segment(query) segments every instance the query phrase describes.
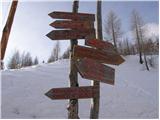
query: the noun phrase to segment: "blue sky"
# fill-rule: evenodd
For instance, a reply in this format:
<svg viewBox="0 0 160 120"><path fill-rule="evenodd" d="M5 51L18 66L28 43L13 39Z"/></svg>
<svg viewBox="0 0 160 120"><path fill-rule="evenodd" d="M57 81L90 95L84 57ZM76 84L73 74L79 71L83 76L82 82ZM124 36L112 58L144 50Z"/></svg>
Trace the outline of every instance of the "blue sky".
<svg viewBox="0 0 160 120"><path fill-rule="evenodd" d="M32 1L28 2L21 0L21 2L19 2L14 21L7 49L5 58L5 62L7 62L15 49L19 49L21 51L29 51L32 55L33 57L37 55L40 60L45 60L46 62L48 58L53 47L55 43L55 41L53 41L46 37L45 35L54 29L48 25L55 20L51 18L47 14L53 11L71 11L72 9L72 2L70 1L46 1L48 2L42 1ZM125 1L121 2L113 1L114 2L103 1L102 4L102 8L103 22L106 17L109 11L112 10L116 13L121 20L122 24L122 29L124 33L130 31L131 12L134 9L138 11L145 22L146 23L155 23L159 24L158 1L128 1L130 2ZM96 13L96 3L95 1L91 1L89 2L80 0L79 11L79 12ZM2 24L4 27L6 17L7 17L8 12L10 4L10 2L3 2L2 7L3 12L2 17ZM70 41L64 40L60 42L61 46L61 54L66 50L70 43ZM84 42L83 40L79 40L80 42L78 43L83 44Z"/></svg>

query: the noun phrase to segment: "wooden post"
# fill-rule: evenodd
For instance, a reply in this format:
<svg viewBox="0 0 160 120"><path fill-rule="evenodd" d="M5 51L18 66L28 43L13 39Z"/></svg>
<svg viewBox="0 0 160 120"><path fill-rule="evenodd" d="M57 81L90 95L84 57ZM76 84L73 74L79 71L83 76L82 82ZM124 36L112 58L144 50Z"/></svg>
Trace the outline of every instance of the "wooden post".
<svg viewBox="0 0 160 120"><path fill-rule="evenodd" d="M78 84L78 73L76 67L75 62L73 58L73 49L74 45L77 45L78 43L78 41L76 40L71 40L71 44L70 59L71 59L70 64L70 76L69 74L70 80L70 86L72 87L76 87L80 86ZM77 119L79 118L78 113L78 99L70 99L69 101L68 114L68 118L71 119ZM76 1L73 2L73 13L77 13L78 11L79 1L74 0Z"/></svg>
<svg viewBox="0 0 160 120"><path fill-rule="evenodd" d="M92 81L92 85L99 87L98 88L98 92L96 96L96 97L93 98L91 102L90 118L91 119L98 119L99 115L99 111L100 99L100 83L97 81ZM103 39L102 32L102 24L101 9L101 0L97 0L97 37L100 41L101 40Z"/></svg>
<svg viewBox="0 0 160 120"><path fill-rule="evenodd" d="M5 54L6 49L9 37L12 25L14 18L14 17L16 10L18 2L19 1L13 1L10 9L7 21L5 26L3 30L1 41L1 46L0 44L1 50L1 68L3 68L3 61Z"/></svg>

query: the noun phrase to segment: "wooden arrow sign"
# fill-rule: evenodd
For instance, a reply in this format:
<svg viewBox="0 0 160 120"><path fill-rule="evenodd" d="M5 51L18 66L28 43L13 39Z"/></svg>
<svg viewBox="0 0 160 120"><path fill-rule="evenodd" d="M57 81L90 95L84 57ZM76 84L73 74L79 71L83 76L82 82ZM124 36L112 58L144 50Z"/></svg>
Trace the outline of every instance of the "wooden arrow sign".
<svg viewBox="0 0 160 120"><path fill-rule="evenodd" d="M109 42L96 39L89 39L85 40L85 45L86 45L97 48L97 49L105 51L110 52L114 54L116 54L116 51L113 45Z"/></svg>
<svg viewBox="0 0 160 120"><path fill-rule="evenodd" d="M124 59L119 55L115 54L105 51L98 50L93 48L91 48L80 46L74 46L74 54L73 52L74 58L85 58L85 57L96 60L102 63L117 65L118 65L124 62Z"/></svg>
<svg viewBox="0 0 160 120"><path fill-rule="evenodd" d="M50 24L52 27L66 29L64 28L71 29L83 30L87 30L93 28L94 28L94 23L89 21L73 21L61 20L57 20Z"/></svg>
<svg viewBox="0 0 160 120"><path fill-rule="evenodd" d="M96 96L98 91L97 87L95 86L84 86L82 87L76 87L60 88L54 88L48 91L45 95L54 100L55 99L77 99L88 98L92 98Z"/></svg>
<svg viewBox="0 0 160 120"><path fill-rule="evenodd" d="M109 84L114 85L115 74L115 70L112 68L108 66L107 66L95 61L96 60L88 59L89 58L86 58L82 59L76 62L76 65L79 72L82 77L86 79L96 80L97 81Z"/></svg>
<svg viewBox="0 0 160 120"><path fill-rule="evenodd" d="M95 30L94 29L90 29L88 30L54 30L47 34L46 36L53 40L59 40L74 39L84 39L85 37L86 36L90 34L94 34L95 32Z"/></svg>
<svg viewBox="0 0 160 120"><path fill-rule="evenodd" d="M80 20L85 21L86 20L91 21L95 21L95 15L94 14L80 13L65 12L53 11L55 12L53 12L49 14L48 15L53 18L61 19L65 19Z"/></svg>

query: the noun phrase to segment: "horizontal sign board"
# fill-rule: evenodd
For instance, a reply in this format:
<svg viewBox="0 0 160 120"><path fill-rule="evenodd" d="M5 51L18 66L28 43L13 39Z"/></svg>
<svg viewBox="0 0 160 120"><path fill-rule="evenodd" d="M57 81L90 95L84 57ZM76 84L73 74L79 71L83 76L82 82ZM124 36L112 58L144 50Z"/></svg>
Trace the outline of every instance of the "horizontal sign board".
<svg viewBox="0 0 160 120"><path fill-rule="evenodd" d="M86 79L89 79L105 83L109 84L114 85L115 74L115 70L112 68L108 66L104 65L101 63L97 62L94 60L86 58L82 59L81 59L76 62L76 66L81 76Z"/></svg>
<svg viewBox="0 0 160 120"><path fill-rule="evenodd" d="M93 29L90 29L86 30L54 30L47 34L46 36L53 40L59 40L74 39L84 39L87 35L92 34L96 33L95 32L95 30Z"/></svg>
<svg viewBox="0 0 160 120"><path fill-rule="evenodd" d="M93 14L83 13L79 13L65 12L55 11L53 12L48 14L50 17L60 19L65 19L80 20L85 21L86 20L91 21L95 21L95 15Z"/></svg>
<svg viewBox="0 0 160 120"><path fill-rule="evenodd" d="M72 29L83 30L87 30L93 28L94 28L94 23L89 21L73 21L61 20L57 20L52 23L50 25L55 28L66 29Z"/></svg>
<svg viewBox="0 0 160 120"><path fill-rule="evenodd" d="M74 58L85 58L85 57L96 60L102 63L117 65L118 65L124 62L124 59L119 55L110 53L106 51L103 51L92 48L84 47L85 46L80 46L76 45L75 47L74 45L74 49L73 53L74 52L73 54Z"/></svg>
<svg viewBox="0 0 160 120"><path fill-rule="evenodd" d="M54 100L55 99L80 99L87 98L91 98L95 97L99 89L95 86L85 86L81 87L76 87L60 88L54 88L48 91L45 95Z"/></svg>
<svg viewBox="0 0 160 120"><path fill-rule="evenodd" d="M113 45L111 45L113 44L107 41L104 41L96 39L87 39L89 40L85 40L85 45L89 46L94 47L101 50L113 53L114 53L115 55L116 51Z"/></svg>

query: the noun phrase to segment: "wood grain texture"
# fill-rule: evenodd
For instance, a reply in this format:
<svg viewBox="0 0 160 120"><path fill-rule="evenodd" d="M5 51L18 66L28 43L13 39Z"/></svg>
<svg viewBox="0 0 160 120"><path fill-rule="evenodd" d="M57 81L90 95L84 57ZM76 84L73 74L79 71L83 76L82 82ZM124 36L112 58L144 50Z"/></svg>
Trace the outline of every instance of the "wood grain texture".
<svg viewBox="0 0 160 120"><path fill-rule="evenodd" d="M50 17L60 19L65 19L80 20L84 20L95 21L95 15L93 14L83 13L79 13L65 12L55 11L53 12L48 14Z"/></svg>
<svg viewBox="0 0 160 120"><path fill-rule="evenodd" d="M69 21L65 20L57 20L55 21L49 25L55 28L64 29L72 29L81 30L85 30L85 31L89 29L94 28L94 22L86 21L71 21L67 20Z"/></svg>
<svg viewBox="0 0 160 120"><path fill-rule="evenodd" d="M86 57L97 61L103 63L109 64L118 65L124 62L124 60L120 55L114 54L107 52L106 52L92 48L84 47L85 46L80 46L76 45L78 46L74 46L74 57L78 59L79 58L84 58Z"/></svg>
<svg viewBox="0 0 160 120"><path fill-rule="evenodd" d="M1 53L0 57L1 55L1 60L3 60L5 55L5 53L7 46L9 38L9 37L11 30L11 29L13 22L16 10L18 2L19 1L13 1L10 9L6 24L3 30L1 41L1 46L0 44L1 49Z"/></svg>
<svg viewBox="0 0 160 120"><path fill-rule="evenodd" d="M114 85L115 75L115 70L112 68L108 66L104 65L101 63L97 62L94 60L86 58L83 59L79 60L78 60L76 65L81 76L86 79L93 80L109 84Z"/></svg>
<svg viewBox="0 0 160 120"><path fill-rule="evenodd" d="M86 36L90 34L92 34L96 31L93 29L89 29L87 30L54 30L47 34L46 36L53 40L61 40L76 39L85 39Z"/></svg>
<svg viewBox="0 0 160 120"><path fill-rule="evenodd" d="M92 98L97 95L96 94L96 93L98 89L97 90L96 86L84 86L82 87L76 87L60 88L54 88L48 91L45 95L53 100L60 99L81 99L88 98Z"/></svg>

